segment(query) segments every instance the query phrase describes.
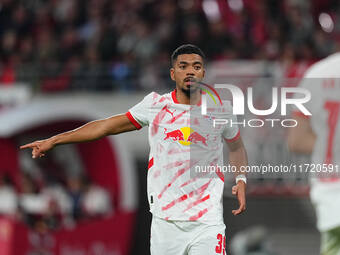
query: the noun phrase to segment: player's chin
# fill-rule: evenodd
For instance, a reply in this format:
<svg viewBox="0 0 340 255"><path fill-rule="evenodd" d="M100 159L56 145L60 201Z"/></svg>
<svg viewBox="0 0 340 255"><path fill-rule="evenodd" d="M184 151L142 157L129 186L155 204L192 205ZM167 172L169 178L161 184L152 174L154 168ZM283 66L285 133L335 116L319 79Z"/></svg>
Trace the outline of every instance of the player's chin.
<svg viewBox="0 0 340 255"><path fill-rule="evenodd" d="M198 86L190 84L184 84L184 87L183 85L182 90L188 93L188 92L191 93L195 93L199 88Z"/></svg>

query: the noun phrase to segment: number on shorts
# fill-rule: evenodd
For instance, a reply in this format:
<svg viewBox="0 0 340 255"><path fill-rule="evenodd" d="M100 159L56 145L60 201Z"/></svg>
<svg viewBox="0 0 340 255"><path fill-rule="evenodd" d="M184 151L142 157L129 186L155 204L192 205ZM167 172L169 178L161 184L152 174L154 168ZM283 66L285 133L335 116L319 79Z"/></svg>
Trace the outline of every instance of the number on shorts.
<svg viewBox="0 0 340 255"><path fill-rule="evenodd" d="M215 248L215 252L218 254L225 254L226 243L226 239L225 236L219 233L220 234L217 234L218 245Z"/></svg>

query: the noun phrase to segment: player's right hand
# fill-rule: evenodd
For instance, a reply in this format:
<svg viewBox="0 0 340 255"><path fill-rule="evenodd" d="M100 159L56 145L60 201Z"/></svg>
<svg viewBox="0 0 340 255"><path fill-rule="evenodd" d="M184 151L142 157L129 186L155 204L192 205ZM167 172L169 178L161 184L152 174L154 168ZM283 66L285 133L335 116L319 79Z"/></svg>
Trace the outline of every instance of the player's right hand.
<svg viewBox="0 0 340 255"><path fill-rule="evenodd" d="M246 191L246 185L243 181L239 181L236 185L232 187L232 194L236 196L238 196L237 197L239 204L239 208L235 210L231 210L234 215L238 215L245 211L246 209L246 195L245 189Z"/></svg>
<svg viewBox="0 0 340 255"><path fill-rule="evenodd" d="M42 157L45 156L45 152L46 152L54 147L54 146L53 142L49 139L45 139L45 140L36 141L19 147L22 149L31 148L32 150L32 158Z"/></svg>

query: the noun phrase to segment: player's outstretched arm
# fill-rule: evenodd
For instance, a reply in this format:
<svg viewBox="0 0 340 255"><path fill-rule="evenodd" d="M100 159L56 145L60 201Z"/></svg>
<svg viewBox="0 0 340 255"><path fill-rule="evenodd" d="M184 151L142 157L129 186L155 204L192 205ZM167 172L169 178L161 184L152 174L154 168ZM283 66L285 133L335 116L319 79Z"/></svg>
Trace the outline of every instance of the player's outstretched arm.
<svg viewBox="0 0 340 255"><path fill-rule="evenodd" d="M235 176L238 176L245 175L245 173L241 171L241 166L246 166L248 165L247 154L242 140L241 137L236 140L232 142L227 142L229 149L229 161L230 165L235 166L237 171L236 170ZM246 185L245 181L239 180L238 180L235 186L232 187L232 194L236 196L238 200L239 204L239 208L231 211L235 215L241 214L246 208Z"/></svg>
<svg viewBox="0 0 340 255"><path fill-rule="evenodd" d="M96 140L108 135L113 135L125 132L136 130L136 128L131 122L125 114L121 114L109 118L98 120L92 121L76 129L66 132L57 135L44 140L37 141L21 146L20 149L32 148L32 158L43 157L45 153L57 145L75 143L86 142Z"/></svg>

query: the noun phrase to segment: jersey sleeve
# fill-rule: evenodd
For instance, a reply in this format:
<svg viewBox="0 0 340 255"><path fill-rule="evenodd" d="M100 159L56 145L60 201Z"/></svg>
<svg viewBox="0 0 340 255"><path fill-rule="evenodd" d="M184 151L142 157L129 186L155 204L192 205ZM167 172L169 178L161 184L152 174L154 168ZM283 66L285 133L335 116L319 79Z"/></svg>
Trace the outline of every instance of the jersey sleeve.
<svg viewBox="0 0 340 255"><path fill-rule="evenodd" d="M232 113L232 107L230 102L225 103L225 107L227 114L225 118L228 119L228 123L225 127L222 134L224 138L225 138L227 142L232 142L237 140L240 136L240 132L239 127L237 123L237 116L233 114Z"/></svg>
<svg viewBox="0 0 340 255"><path fill-rule="evenodd" d="M145 126L150 124L149 123L149 115L150 109L152 102L152 94L155 92L151 92L153 93L148 94L143 100L131 108L129 110L126 114L126 115L134 126L138 129L140 129Z"/></svg>
<svg viewBox="0 0 340 255"><path fill-rule="evenodd" d="M235 141L239 138L240 134L240 132L239 128L237 124L237 117L234 115L230 115L229 119L229 123L228 123L223 131L223 136L226 140L227 142L231 142ZM228 124L230 123L232 123L233 124Z"/></svg>

